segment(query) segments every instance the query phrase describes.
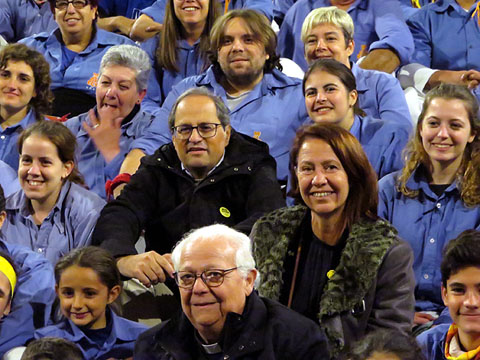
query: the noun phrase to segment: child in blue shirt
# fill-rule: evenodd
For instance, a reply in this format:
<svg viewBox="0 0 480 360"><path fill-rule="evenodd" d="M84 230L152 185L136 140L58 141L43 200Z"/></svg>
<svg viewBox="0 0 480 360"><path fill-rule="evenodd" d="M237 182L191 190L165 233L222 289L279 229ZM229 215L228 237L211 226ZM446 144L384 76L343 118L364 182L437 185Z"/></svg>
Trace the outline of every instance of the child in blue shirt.
<svg viewBox="0 0 480 360"><path fill-rule="evenodd" d="M476 360L480 359L480 231L474 230L467 230L462 233L454 240L449 243L445 249L441 265L442 283L442 298L450 313L454 324L443 324L435 327L419 336L417 340L428 360L443 360L447 359L456 360L469 359Z"/></svg>
<svg viewBox="0 0 480 360"><path fill-rule="evenodd" d="M114 257L106 250L91 246L84 248L76 249L58 261L55 267L56 291L59 299L61 312L66 317L63 321L55 325L46 327L35 332L35 339L49 336L67 339L77 344L82 351L86 359L95 360L100 360L112 358L119 359L124 359L132 357L135 340L147 327L141 324L127 320L118 316L108 306L113 303L121 292L121 280Z"/></svg>

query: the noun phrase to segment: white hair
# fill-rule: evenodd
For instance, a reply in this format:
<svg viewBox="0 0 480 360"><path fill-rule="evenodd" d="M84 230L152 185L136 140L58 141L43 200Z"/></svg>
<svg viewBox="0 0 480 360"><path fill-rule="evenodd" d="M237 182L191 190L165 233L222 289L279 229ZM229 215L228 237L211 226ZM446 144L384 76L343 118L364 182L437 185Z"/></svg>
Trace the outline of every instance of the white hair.
<svg viewBox="0 0 480 360"><path fill-rule="evenodd" d="M255 281L255 286L260 282L260 275L255 267L255 261L252 254L252 247L251 240L244 234L225 225L219 224L214 225L206 226L192 231L188 233L177 243L172 252L172 259L175 271L179 271L180 267L180 260L183 249L187 246L191 245L197 241L205 239L220 239L228 242L231 247L236 250L235 258L237 270L242 277L246 278L250 271L253 270L257 272L257 277Z"/></svg>

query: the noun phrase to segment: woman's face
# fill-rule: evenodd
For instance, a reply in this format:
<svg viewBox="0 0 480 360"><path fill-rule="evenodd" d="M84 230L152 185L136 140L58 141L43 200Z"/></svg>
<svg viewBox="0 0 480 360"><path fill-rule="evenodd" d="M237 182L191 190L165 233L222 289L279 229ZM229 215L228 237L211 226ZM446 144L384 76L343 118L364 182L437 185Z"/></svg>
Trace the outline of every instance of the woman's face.
<svg viewBox="0 0 480 360"><path fill-rule="evenodd" d="M209 0L173 0L174 13L183 26L187 27L192 25L201 24L205 25L208 14L209 8Z"/></svg>
<svg viewBox="0 0 480 360"><path fill-rule="evenodd" d="M19 161L18 175L21 186L27 198L34 202L44 205L49 205L53 208L56 202L64 181L73 169L73 162L69 162L63 163L59 157L56 147L48 138L33 134L24 140Z"/></svg>
<svg viewBox="0 0 480 360"><path fill-rule="evenodd" d="M312 138L307 138L303 143L298 154L296 172L301 196L306 205L317 215L325 218L329 218L333 215L341 215L343 211L349 192L349 188L348 177L340 161L329 144L320 139Z"/></svg>
<svg viewBox="0 0 480 360"><path fill-rule="evenodd" d="M67 0L57 0L55 10L55 19L61 31L63 37L77 36L81 36L88 32L89 33L91 32L94 20L96 16L97 7L90 5L87 0L74 0L73 2L67 3ZM66 2L67 6L64 7Z"/></svg>
<svg viewBox="0 0 480 360"><path fill-rule="evenodd" d="M354 90L349 92L340 79L336 76L322 70L318 70L311 73L305 83L305 102L308 114L313 121L319 123L325 122L330 123L334 123L348 130L351 126L353 119L353 109L357 99L357 92Z"/></svg>
<svg viewBox="0 0 480 360"><path fill-rule="evenodd" d="M9 60L4 68L0 70L0 106L10 113L16 113L27 107L32 98L36 96L35 85L35 80L33 71L30 65L23 61L15 61Z"/></svg>
<svg viewBox="0 0 480 360"><path fill-rule="evenodd" d="M469 118L468 113L462 100L454 99L434 98L428 107L419 130L423 146L433 164L437 163L443 166L453 164L458 164L457 167L460 166L466 146L474 140L475 135L472 131Z"/></svg>

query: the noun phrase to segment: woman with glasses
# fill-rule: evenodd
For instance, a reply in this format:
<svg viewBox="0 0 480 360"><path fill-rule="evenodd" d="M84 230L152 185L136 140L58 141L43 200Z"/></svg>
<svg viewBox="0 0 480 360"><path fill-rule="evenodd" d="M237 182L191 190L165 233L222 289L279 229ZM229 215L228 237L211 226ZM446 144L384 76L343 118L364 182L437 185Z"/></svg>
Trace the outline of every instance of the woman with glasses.
<svg viewBox="0 0 480 360"><path fill-rule="evenodd" d="M407 334L410 330L414 310L412 256L409 246L398 238L395 229L387 222L377 217L377 184L376 175L358 141L350 132L334 124L314 124L302 128L298 131L290 154L290 168L292 183L291 195L303 204L277 210L256 221L250 236L253 241L255 258L261 279L258 289L261 295L276 300L321 324L329 338L333 358L369 332L380 328L395 329Z"/></svg>
<svg viewBox="0 0 480 360"><path fill-rule="evenodd" d="M69 115L74 116L87 111L95 105L95 89L97 85L99 68L102 57L109 47L119 44L134 44L131 40L123 36L108 32L97 28L96 24L98 0L49 0L51 10L59 28L50 33L40 33L24 39L21 42L35 49L44 55L50 65L50 73L52 80L51 88L55 96L52 115L59 116Z"/></svg>

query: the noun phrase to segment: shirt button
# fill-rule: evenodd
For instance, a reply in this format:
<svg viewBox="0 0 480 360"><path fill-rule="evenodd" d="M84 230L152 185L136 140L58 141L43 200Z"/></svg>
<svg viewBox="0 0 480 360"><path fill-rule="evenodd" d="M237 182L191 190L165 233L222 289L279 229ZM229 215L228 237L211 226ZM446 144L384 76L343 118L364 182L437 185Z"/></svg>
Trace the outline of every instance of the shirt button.
<svg viewBox="0 0 480 360"><path fill-rule="evenodd" d="M215 182L215 179L211 178L213 179L210 179L210 182L213 183Z"/></svg>
<svg viewBox="0 0 480 360"><path fill-rule="evenodd" d="M239 170L236 166L233 170L236 172Z"/></svg>
<svg viewBox="0 0 480 360"><path fill-rule="evenodd" d="M435 242L435 239L433 238L432 238L428 241L432 244L436 243Z"/></svg>
<svg viewBox="0 0 480 360"><path fill-rule="evenodd" d="M436 206L439 210L441 207L441 203L437 203Z"/></svg>
<svg viewBox="0 0 480 360"><path fill-rule="evenodd" d="M3 141L5 139L5 135L1 135L0 137Z"/></svg>
<svg viewBox="0 0 480 360"><path fill-rule="evenodd" d="M224 355L223 359L226 360L230 359L229 358L229 355Z"/></svg>
<svg viewBox="0 0 480 360"><path fill-rule="evenodd" d="M238 349L241 351L244 349L244 345L240 345Z"/></svg>
<svg viewBox="0 0 480 360"><path fill-rule="evenodd" d="M429 275L428 274L425 274L423 275L424 279L427 279L425 280L429 279Z"/></svg>
<svg viewBox="0 0 480 360"><path fill-rule="evenodd" d="M37 249L38 254L39 253L43 253L43 249L42 248L38 248L40 249Z"/></svg>

